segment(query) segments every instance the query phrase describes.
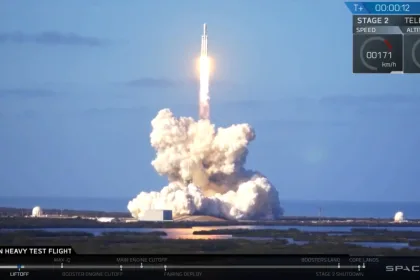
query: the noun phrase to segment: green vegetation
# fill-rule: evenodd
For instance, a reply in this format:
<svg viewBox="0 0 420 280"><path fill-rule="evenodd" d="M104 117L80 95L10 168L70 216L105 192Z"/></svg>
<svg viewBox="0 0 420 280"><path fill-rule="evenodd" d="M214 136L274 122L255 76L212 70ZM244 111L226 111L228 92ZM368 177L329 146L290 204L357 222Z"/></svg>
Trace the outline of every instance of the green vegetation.
<svg viewBox="0 0 420 280"><path fill-rule="evenodd" d="M42 230L18 230L14 231L10 230L8 231L0 232L0 238L11 236L19 238L20 237L36 238L55 237L92 237L95 235L93 234L88 232L74 231L67 231L53 232Z"/></svg>
<svg viewBox="0 0 420 280"><path fill-rule="evenodd" d="M0 245L14 246L18 245L25 246L67 246L71 245L78 253L105 254L169 254L180 253L184 254L193 253L201 254L206 253L223 253L238 254L242 253L267 254L338 254L347 253L364 256L371 255L391 255L420 256L420 250L416 250L404 249L398 250L387 248L367 248L360 246L346 244L341 242L333 243L311 243L304 245L289 244L286 240L264 240L264 241L240 239L214 240L182 240L164 239L160 237L165 234L161 232L138 233L136 232L109 232L99 236L93 236L92 234L84 232L57 232L33 231L8 231L0 234Z"/></svg>
<svg viewBox="0 0 420 280"><path fill-rule="evenodd" d="M416 247L420 247L420 240L410 240L409 243L410 246Z"/></svg>
<svg viewBox="0 0 420 280"><path fill-rule="evenodd" d="M411 221L406 223L392 223L392 219L379 219L369 218L365 219L345 218L334 217L322 219L318 217L282 217L281 219L272 221L216 221L212 220L204 221L194 221L182 220L171 222L140 222L126 223L122 221L131 217L128 212L112 212L81 210L57 209L43 209L43 213L49 216L49 218L26 218L24 217L31 214L32 209L27 209L4 207L0 207L0 228L15 229L31 229L54 228L190 228L194 226L235 226L239 225L260 226L293 226L330 227L335 226L339 228L340 226L349 227L374 227L378 228L390 226L395 227L420 227L420 219ZM91 218L100 217L114 217L122 220L117 222L107 223L102 223L86 218Z"/></svg>
<svg viewBox="0 0 420 280"><path fill-rule="evenodd" d="M19 242L36 242L34 243L40 242L40 245L48 245L45 242L57 240L66 240L70 242L76 241L97 240L103 240L106 244L110 240L124 240L125 243L136 243L139 238L143 240L152 239L159 239L163 236L166 236L166 233L157 231L149 232L130 232L126 231L122 232L104 232L101 236L96 236L92 233L79 231L67 231L53 232L41 230L18 230L14 231L10 230L8 231L0 232L0 245L19 245Z"/></svg>
<svg viewBox="0 0 420 280"><path fill-rule="evenodd" d="M191 228L194 224L186 222L180 222L176 223L172 222L142 222L144 221L126 223L124 222L98 222L97 220L76 218L28 218L18 217L4 218L0 218L0 228L11 229L34 229L57 228Z"/></svg>
<svg viewBox="0 0 420 280"><path fill-rule="evenodd" d="M49 215L55 215L74 216L97 217L108 217L125 218L129 218L132 216L127 212L111 212L99 211L81 210L59 209L43 209L43 213ZM0 217L21 217L32 214L32 209L26 209L6 207L0 207Z"/></svg>
<svg viewBox="0 0 420 280"><path fill-rule="evenodd" d="M158 237L167 236L167 233L163 231L159 231L143 232L124 231L123 231L119 231L121 232L106 232L102 233L102 236L109 237L119 237L119 238L123 236L125 237L130 236L138 237L139 236L154 236Z"/></svg>
<svg viewBox="0 0 420 280"><path fill-rule="evenodd" d="M393 231L388 229L368 228L353 228L351 231L352 234L371 235L378 236L399 237L407 238L412 239L420 239L420 231L403 231L401 230L397 231Z"/></svg>
<svg viewBox="0 0 420 280"><path fill-rule="evenodd" d="M87 219L79 217L77 218L58 217L54 218L27 218L19 216L3 217L0 216L0 228L11 229L34 229L57 228L191 228L195 226L240 226L238 225L249 226L304 226L323 227L321 226L331 227L336 226L337 230L339 230L341 226L351 227L362 226L377 226L377 229L356 229L356 231L362 231L366 230L375 231L385 231L380 226L385 224L379 222L368 224L367 222L349 223L343 224L342 222L324 223L314 223L287 219L275 221L259 221L255 222L249 221L181 221L156 222L140 221L126 223L123 221L123 217L121 221L103 223L93 219ZM420 226L420 224L392 224L393 227Z"/></svg>
<svg viewBox="0 0 420 280"><path fill-rule="evenodd" d="M193 234L196 235L231 235L237 237L270 237L274 238L278 237L285 238L292 238L296 236L304 233L296 229L283 230L261 229L257 230L243 229L215 229L217 230L212 230L194 231Z"/></svg>

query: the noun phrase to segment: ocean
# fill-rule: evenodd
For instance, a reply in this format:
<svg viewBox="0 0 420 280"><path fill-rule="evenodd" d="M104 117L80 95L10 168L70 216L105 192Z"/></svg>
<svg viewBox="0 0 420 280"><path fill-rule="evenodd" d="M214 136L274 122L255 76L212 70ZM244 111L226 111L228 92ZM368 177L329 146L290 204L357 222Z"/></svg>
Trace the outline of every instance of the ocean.
<svg viewBox="0 0 420 280"><path fill-rule="evenodd" d="M285 210L285 216L318 216L320 212L323 217L341 217L364 218L392 218L397 211L402 211L406 219L420 219L420 202L366 202L344 201L311 201L285 200L280 202ZM128 211L127 208L128 201L132 198L87 198L65 197L56 198L50 197L0 197L0 207L29 208L36 206L46 209L59 209L90 210L124 212Z"/></svg>

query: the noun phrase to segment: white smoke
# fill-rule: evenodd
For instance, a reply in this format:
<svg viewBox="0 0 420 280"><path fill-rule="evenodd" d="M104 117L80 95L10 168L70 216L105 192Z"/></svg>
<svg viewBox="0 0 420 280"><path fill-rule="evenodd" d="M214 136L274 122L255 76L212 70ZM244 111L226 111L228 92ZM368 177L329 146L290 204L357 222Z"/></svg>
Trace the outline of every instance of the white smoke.
<svg viewBox="0 0 420 280"><path fill-rule="evenodd" d="M230 219L275 219L284 214L280 205L277 191L264 176L258 173L244 169L248 145L255 137L253 129L247 124L240 124L225 128L216 128L209 120L196 120L186 117L176 118L169 109L162 109L151 122L153 130L150 136L152 146L157 152L156 158L151 163L159 174L168 177L169 185L165 187L159 192L142 192L135 198L128 203L128 209L134 218L140 218L146 210L155 209L167 209L173 211L173 216L186 215L210 215Z"/></svg>
<svg viewBox="0 0 420 280"><path fill-rule="evenodd" d="M399 223L403 222L404 220L404 213L400 211L399 211L395 213L394 218L394 222Z"/></svg>

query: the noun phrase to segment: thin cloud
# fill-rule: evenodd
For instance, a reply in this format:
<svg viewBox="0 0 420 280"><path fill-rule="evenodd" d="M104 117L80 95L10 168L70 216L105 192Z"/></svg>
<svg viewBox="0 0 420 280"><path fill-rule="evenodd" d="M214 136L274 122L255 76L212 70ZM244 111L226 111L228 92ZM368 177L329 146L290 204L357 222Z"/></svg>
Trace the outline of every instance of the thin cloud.
<svg viewBox="0 0 420 280"><path fill-rule="evenodd" d="M132 87L156 88L166 88L185 87L189 87L196 86L200 83L198 79L175 80L168 78L160 78L142 77L144 78L135 79L127 82L126 85ZM211 88L218 87L225 88L234 86L236 84L228 81L220 80L211 80Z"/></svg>
<svg viewBox="0 0 420 280"><path fill-rule="evenodd" d="M283 127L303 127L307 128L322 127L344 127L348 126L352 123L351 122L345 121L323 120L309 120L300 119L302 120L292 119L288 120L282 119L278 120L272 120L262 121L261 123L269 127L274 127L278 126Z"/></svg>
<svg viewBox="0 0 420 280"><path fill-rule="evenodd" d="M211 77L210 82L210 87L213 88L226 89L230 88L234 88L238 86L240 86L241 85L237 83L232 81L217 79L212 79ZM182 83L183 85L188 86L194 86L194 87L198 86L200 82L199 79L200 78L188 78L190 79L185 79Z"/></svg>
<svg viewBox="0 0 420 280"><path fill-rule="evenodd" d="M15 97L30 98L47 97L52 96L58 94L54 91L53 91L45 89L31 89L19 88L16 88L12 89L0 89L0 98L3 97L3 98L8 97Z"/></svg>
<svg viewBox="0 0 420 280"><path fill-rule="evenodd" d="M34 44L51 45L65 45L84 46L95 47L104 45L105 41L95 37L87 36L83 36L78 34L72 33L62 33L54 31L45 32L34 34L29 34L18 31L16 32L8 32L0 33L0 43L28 44L30 43Z"/></svg>
<svg viewBox="0 0 420 280"><path fill-rule="evenodd" d="M321 102L327 103L347 105L356 105L377 103L378 104L407 104L407 103L411 104L415 103L420 104L420 95L410 94L406 94L403 93L399 94L377 94L355 95L339 95L326 97L321 100Z"/></svg>
<svg viewBox="0 0 420 280"><path fill-rule="evenodd" d="M170 88L177 87L181 84L177 82L170 79L162 78L141 78L133 80L127 82L126 85L132 87L153 88Z"/></svg>
<svg viewBox="0 0 420 280"><path fill-rule="evenodd" d="M122 115L141 114L145 114L149 113L148 107L109 107L107 108L93 108L83 111L83 115L86 116L103 116L110 115L108 116L118 115Z"/></svg>

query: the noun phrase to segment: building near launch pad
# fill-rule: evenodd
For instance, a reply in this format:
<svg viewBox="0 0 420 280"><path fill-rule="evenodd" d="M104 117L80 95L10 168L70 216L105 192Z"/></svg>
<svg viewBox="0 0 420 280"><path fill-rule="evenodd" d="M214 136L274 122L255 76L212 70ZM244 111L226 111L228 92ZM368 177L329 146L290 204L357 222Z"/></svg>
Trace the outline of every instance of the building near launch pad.
<svg viewBox="0 0 420 280"><path fill-rule="evenodd" d="M32 211L32 217L41 217L43 215L43 211L42 211L41 207L37 206L35 206Z"/></svg>
<svg viewBox="0 0 420 280"><path fill-rule="evenodd" d="M141 216L139 220L144 221L172 221L173 219L171 210L146 210L143 216Z"/></svg>
<svg viewBox="0 0 420 280"><path fill-rule="evenodd" d="M116 218L112 217L101 217L96 219L98 220L96 221L105 223L107 222L109 223L112 222L116 222L117 220Z"/></svg>

